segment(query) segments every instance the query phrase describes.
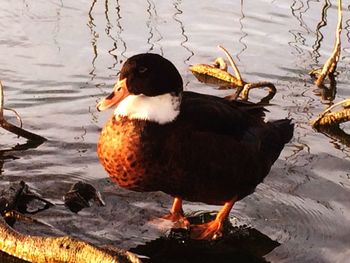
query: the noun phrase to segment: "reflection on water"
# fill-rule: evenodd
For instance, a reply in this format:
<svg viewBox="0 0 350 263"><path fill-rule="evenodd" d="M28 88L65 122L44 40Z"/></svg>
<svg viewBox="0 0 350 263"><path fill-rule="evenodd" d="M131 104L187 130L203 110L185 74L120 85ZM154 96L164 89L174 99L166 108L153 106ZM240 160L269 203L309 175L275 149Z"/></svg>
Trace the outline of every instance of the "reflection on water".
<svg viewBox="0 0 350 263"><path fill-rule="evenodd" d="M319 52L320 46L321 48L321 43L324 37L324 36L322 33L321 29L327 25L327 12L331 5L332 4L328 1L330 0L326 0L324 5L322 9L322 13L321 20L317 25L316 30L316 35L315 44L311 47L313 47L313 57L315 61L315 63L316 65L319 61L319 57L321 56Z"/></svg>
<svg viewBox="0 0 350 263"><path fill-rule="evenodd" d="M293 16L298 20L299 24L299 26L297 30L290 30L290 32L293 36L294 40L294 42L289 42L289 44L293 46L296 50L297 51L296 55L304 55L304 49L299 47L299 45L305 45L306 38L303 35L303 33L304 29L308 35L310 32L310 30L305 23L303 19L303 15L309 8L309 6L300 1L294 1L292 5L291 6L291 11Z"/></svg>
<svg viewBox="0 0 350 263"><path fill-rule="evenodd" d="M188 41L189 40L187 36L185 31L185 27L183 23L180 18L183 13L183 11L179 8L181 8L180 5L182 1L181 0L177 0L174 4L174 7L176 11L174 15L173 14L173 18L179 25L181 30L181 34L183 38L183 42L182 40L180 44L189 54L189 55L184 61L184 63L186 63L194 56L194 52L187 47L186 44Z"/></svg>
<svg viewBox="0 0 350 263"><path fill-rule="evenodd" d="M157 43L163 39L163 37L157 27L157 23L156 23L158 15L155 3L153 1L147 0L148 5L147 12L149 15L148 20L146 24L149 29L149 37L146 42L150 45L149 52L156 52L155 50L156 44L159 48L159 54L164 55L164 53L163 49L161 45L157 45L159 44Z"/></svg>
<svg viewBox="0 0 350 263"><path fill-rule="evenodd" d="M327 127L328 126L322 127L322 126L318 128L318 131L324 134L333 140L331 141L330 141L334 146L335 147L339 149L344 147L342 146L345 145L346 147L350 147L350 134L346 133L339 125L335 125L337 126Z"/></svg>
<svg viewBox="0 0 350 263"><path fill-rule="evenodd" d="M247 46L244 40L248 35L249 34L244 31L244 23L243 23L245 18L244 11L244 2L245 1L241 0L241 8L240 6L241 13L241 17L239 19L240 28L241 34L242 35L239 39L239 43L242 45L242 49L240 50L236 56L237 58L237 60L239 60L239 56L247 49Z"/></svg>
<svg viewBox="0 0 350 263"><path fill-rule="evenodd" d="M93 0L92 4L89 11L89 18L88 25L90 29L91 37L91 42L93 53L93 57L91 62L92 66L92 69L90 73L89 73L91 76L91 80L93 80L95 76L94 72L96 67L95 66L95 62L97 58L98 55L97 50L97 35L96 31L94 31L95 24L94 23L94 19L92 15L92 12L97 0Z"/></svg>
<svg viewBox="0 0 350 263"><path fill-rule="evenodd" d="M327 86L323 84L322 86L318 87L314 90L315 95L319 96L321 98L321 102L329 106L331 106L336 97L336 90L337 92L336 85L336 81L334 76L332 75L333 76L329 76L329 86Z"/></svg>
<svg viewBox="0 0 350 263"><path fill-rule="evenodd" d="M97 113L95 109L96 102L110 91L123 61L135 53L152 52L162 54L175 63L182 75L187 89L226 96L225 91L218 91L197 82L188 70L189 65L212 60L219 55L216 45L220 44L237 53L236 57L243 75L253 81L267 80L276 84L277 93L267 114L269 119L289 117L294 119L296 129L293 141L287 146L264 183L259 186L256 193L237 203L230 216L236 218L238 226L246 224L281 244L265 256L267 261L280 262L345 262L349 258L350 232L343 226L350 225L349 184L350 157L348 134L316 133L308 123L326 108L315 93L316 87L308 75L310 69L321 66L333 48L336 23L336 4L328 0L320 1L295 0L287 1L231 1L225 0L192 2L177 0L95 1L27 0L22 2L4 1L0 11L0 26L5 29L0 32L0 78L6 87L6 105L17 110L23 119L25 128L50 139L38 148L0 153L1 186L22 179L57 206L35 216L53 227L45 231L40 227L20 229L30 233L69 234L100 245L109 244L125 248L140 247L146 243L171 249L167 243L157 243L169 228L150 223L155 218L166 214L171 204L171 197L161 193L136 193L121 189L110 182L96 157L96 144L99 132L111 112ZM85 181L97 187L106 202L106 207L90 207L76 214L71 213L63 206L62 197L75 181ZM349 54L350 34L349 5L344 10L344 22L342 56L338 64L335 89L324 95L330 100L339 101L350 96ZM0 150L8 149L17 144L26 143L0 129ZM215 210L219 208L198 203L185 203L186 211ZM257 90L253 100L262 96Z"/></svg>
<svg viewBox="0 0 350 263"><path fill-rule="evenodd" d="M345 25L344 29L346 32L346 36L349 43L350 43L350 29L349 31L350 25L350 19L349 19L345 21L346 27ZM348 7L348 10L350 10L350 4Z"/></svg>

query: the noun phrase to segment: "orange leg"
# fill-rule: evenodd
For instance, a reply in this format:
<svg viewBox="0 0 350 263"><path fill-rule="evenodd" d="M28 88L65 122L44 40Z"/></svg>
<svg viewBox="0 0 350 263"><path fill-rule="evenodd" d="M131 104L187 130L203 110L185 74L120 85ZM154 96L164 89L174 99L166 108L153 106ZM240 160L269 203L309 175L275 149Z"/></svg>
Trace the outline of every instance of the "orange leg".
<svg viewBox="0 0 350 263"><path fill-rule="evenodd" d="M230 201L225 203L223 207L218 213L216 217L213 221L203 224L197 225L191 225L191 238L201 240L205 239L207 240L216 239L222 236L222 233L223 221L228 217L229 213L237 199L237 197L236 197L231 200Z"/></svg>
<svg viewBox="0 0 350 263"><path fill-rule="evenodd" d="M184 215L182 207L182 199L178 197L175 197L174 200L171 210L169 214L163 217L165 219L171 220L173 222L177 222L179 225L179 227L186 228L188 228L189 224L189 223L185 216Z"/></svg>

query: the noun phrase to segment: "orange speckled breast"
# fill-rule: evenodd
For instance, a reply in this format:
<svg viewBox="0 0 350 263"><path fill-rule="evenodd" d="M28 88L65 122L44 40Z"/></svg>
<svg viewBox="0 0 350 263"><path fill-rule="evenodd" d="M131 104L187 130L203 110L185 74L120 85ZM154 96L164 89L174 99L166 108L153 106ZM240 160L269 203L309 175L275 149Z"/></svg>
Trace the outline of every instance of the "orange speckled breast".
<svg viewBox="0 0 350 263"><path fill-rule="evenodd" d="M222 204L236 196L240 199L254 191L257 184L261 182L268 172L270 168L265 152L261 150L259 143L243 142L230 135L194 130L190 123L179 120L168 124L160 125L156 123L140 120L131 120L126 117L118 117L117 119L113 116L102 129L97 150L100 161L114 182L125 188L137 191L162 191L173 196L181 197L185 200L204 202L210 204Z"/></svg>
<svg viewBox="0 0 350 263"><path fill-rule="evenodd" d="M105 125L101 132L97 148L98 155L101 163L112 179L122 187L138 191L153 191L154 186L149 184L153 181L149 178L151 174L146 173L145 165L147 165L146 157L143 151L144 146L141 139L144 126L142 122L132 121L125 117L116 118L112 116Z"/></svg>

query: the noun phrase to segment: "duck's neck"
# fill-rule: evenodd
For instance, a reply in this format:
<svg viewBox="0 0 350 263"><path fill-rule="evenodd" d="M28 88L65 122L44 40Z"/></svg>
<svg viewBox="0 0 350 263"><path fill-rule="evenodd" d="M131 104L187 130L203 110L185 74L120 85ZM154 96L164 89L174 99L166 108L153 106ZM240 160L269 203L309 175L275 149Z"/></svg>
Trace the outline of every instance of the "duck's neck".
<svg viewBox="0 0 350 263"><path fill-rule="evenodd" d="M166 94L152 97L146 96L142 94L138 95L131 95L127 96L124 100L120 102L114 112L114 116L126 116L131 119L145 120L158 123L163 124L171 122L176 119L180 111L181 95L176 95L168 93Z"/></svg>

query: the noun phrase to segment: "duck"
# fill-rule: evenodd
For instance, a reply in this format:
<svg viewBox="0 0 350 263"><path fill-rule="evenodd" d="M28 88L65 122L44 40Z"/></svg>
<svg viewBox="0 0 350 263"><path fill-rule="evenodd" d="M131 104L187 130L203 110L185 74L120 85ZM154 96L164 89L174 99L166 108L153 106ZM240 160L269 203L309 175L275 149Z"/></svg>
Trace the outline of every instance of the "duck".
<svg viewBox="0 0 350 263"><path fill-rule="evenodd" d="M175 222L183 222L190 231L191 238L201 240L210 240L220 238L223 232L223 222L229 215L234 204L255 191L257 185L263 181L286 144L293 138L294 125L289 118L272 121L265 121L266 106L249 102L227 99L216 96L184 90L182 77L174 64L162 56L154 53L141 53L128 58L122 66L118 79L110 95L98 102L97 110L102 111L115 106L114 112L101 131L97 146L97 152L100 162L113 181L123 188L141 192L161 191L175 198L169 214L164 217ZM222 206L212 221L204 224L190 225L182 208L183 200Z"/></svg>

